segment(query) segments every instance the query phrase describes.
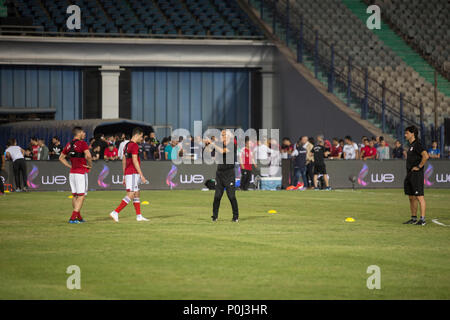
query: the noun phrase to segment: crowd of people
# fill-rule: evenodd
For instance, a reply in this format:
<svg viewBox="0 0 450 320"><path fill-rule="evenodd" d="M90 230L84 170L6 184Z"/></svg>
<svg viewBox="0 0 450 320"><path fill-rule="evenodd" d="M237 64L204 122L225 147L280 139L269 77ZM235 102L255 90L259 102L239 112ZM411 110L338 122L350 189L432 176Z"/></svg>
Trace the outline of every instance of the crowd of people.
<svg viewBox="0 0 450 320"><path fill-rule="evenodd" d="M331 153L325 158L332 160L338 159L349 160L364 160L375 159L379 160L398 159L406 159L406 149L399 140L396 140L394 146L391 147L386 141L383 136L377 137L374 136L370 138L363 136L359 143L355 142L351 136L345 136L344 139L334 138L331 141L324 139L325 148ZM282 138L281 153L283 159L291 158L294 151L296 149L301 145L307 145L310 150L316 144L313 137L306 137L307 143L301 141L304 137L299 139L294 145L288 137ZM437 141L433 141L432 144L428 150L431 158L441 158L441 151L439 150Z"/></svg>
<svg viewBox="0 0 450 320"><path fill-rule="evenodd" d="M395 141L394 146L390 146L383 137L370 137L363 136L357 144L350 136L345 136L344 139L336 138L329 140L320 135L316 137L303 136L293 143L289 137L283 138L280 143L274 139L262 139L255 142L246 141L246 147L238 148L237 152L241 165L241 170L247 178L252 170L256 170L260 173L261 168L266 167L269 176L279 176L281 172L280 167L281 159L292 159L294 166L293 184L296 185L300 178L312 187L314 179L314 147L320 143L323 144L323 158L331 160L361 160L376 159L381 160L406 158L406 150L399 140ZM215 148L211 147L217 142L216 136L206 139L191 136L174 138L169 136L159 141L153 131L149 134L144 136L143 142L139 144L139 157L141 161L147 161L174 160L180 157L186 157L195 160L201 157L210 149L210 156L214 159ZM9 139L6 151L1 150L2 159L14 161L18 172L16 181L24 180L22 188L26 190L25 167L21 160L58 160L65 144L55 135L47 145L43 138L31 137L28 147L22 148L18 146L15 139ZM88 147L93 160L117 161L123 158L123 151L130 138L127 134L119 133L110 135L98 134L89 140ZM441 153L437 142L433 141L428 151L430 158L441 158ZM265 163L258 167L256 163Z"/></svg>
<svg viewBox="0 0 450 320"><path fill-rule="evenodd" d="M343 139L335 138L331 140L324 139L324 146L330 152L326 158L331 160L336 159L352 160L357 159L363 160L374 159L382 160L391 159L406 159L406 152L404 147L398 139L394 146L390 146L382 136L369 138L364 135L358 144L349 135ZM186 156L197 158L202 151L217 140L214 136L209 139L204 139L190 136L173 139L169 136L159 141L154 132L144 136L144 141L139 146L139 156L141 160L172 160L177 157L182 157L184 149L189 151ZM94 161L100 159L110 161L121 160L123 156L123 148L130 139L124 132L112 135L99 134L89 140L89 149ZM31 137L28 147L24 148L24 160L58 160L63 148L60 138L55 135L47 145L43 138ZM303 137L294 143L290 138L284 137L279 147L277 142L258 140L257 144L249 144L252 152L258 147L258 159L266 159L273 144L276 144L280 152L281 159L294 158L293 153L302 145L306 145L309 150L315 145L315 137ZM433 141L428 151L431 158L441 158L441 153L437 142ZM307 159L311 161L311 155Z"/></svg>

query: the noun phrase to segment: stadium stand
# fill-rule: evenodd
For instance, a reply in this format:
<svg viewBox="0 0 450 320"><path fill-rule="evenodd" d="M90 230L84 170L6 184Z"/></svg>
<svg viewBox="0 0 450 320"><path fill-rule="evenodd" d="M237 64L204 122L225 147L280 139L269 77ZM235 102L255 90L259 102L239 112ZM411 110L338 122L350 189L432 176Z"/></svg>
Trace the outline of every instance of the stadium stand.
<svg viewBox="0 0 450 320"><path fill-rule="evenodd" d="M412 124L419 124L421 111L420 105L423 104L424 126L431 126L434 122L434 88L432 83L426 79L400 57L389 44L383 41L378 35L367 28L365 24L351 9L351 5L365 5L361 0L344 0L316 1L312 0L292 1L265 1L250 1L251 5L258 10L260 16L267 25L271 27L280 40L286 43L291 50L298 53L298 39L302 37L303 44L304 64L314 70L313 66L316 52L320 70L317 77L324 83L328 83L332 46L334 51L334 68L335 72L333 81L336 81L336 95L345 101L347 94L347 80L349 72L349 58L351 57L350 77L352 81L351 94L361 105L365 99L369 100L369 116L373 116L379 123L381 116L381 102L383 98L383 82L385 86L385 99L386 105L385 116L394 134L400 123L400 114ZM441 77L444 81L438 88L438 104L439 124L443 123L443 118L450 116L450 91L445 90L449 84L447 80ZM403 107L400 111L400 97L403 93ZM370 97L365 97L365 85ZM368 75L367 84L365 78L366 67ZM300 36L300 26L304 27Z"/></svg>
<svg viewBox="0 0 450 320"><path fill-rule="evenodd" d="M66 0L12 0L13 11L18 17L31 18L34 26L43 27L43 32L57 32L65 36L70 36L66 27L66 10L69 4L75 4L83 8L82 15L82 29L70 32L116 35L165 36L238 37L261 37L261 33L250 21L244 12L240 9L235 1L209 0L177 0L157 1L135 0L77 0L70 2Z"/></svg>
<svg viewBox="0 0 450 320"><path fill-rule="evenodd" d="M413 0L399 0L395 1L385 0L377 0L373 3L380 6L383 19L389 23L403 38L448 79L450 79L450 62L447 58L450 57L450 18L449 20L450 4L448 1L434 0L427 1Z"/></svg>

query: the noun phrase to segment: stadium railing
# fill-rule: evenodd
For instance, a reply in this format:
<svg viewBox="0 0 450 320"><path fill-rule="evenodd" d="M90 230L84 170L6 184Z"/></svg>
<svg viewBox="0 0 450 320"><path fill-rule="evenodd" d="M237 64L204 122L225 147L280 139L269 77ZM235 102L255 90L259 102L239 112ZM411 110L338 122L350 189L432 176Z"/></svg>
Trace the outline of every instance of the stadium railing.
<svg viewBox="0 0 450 320"><path fill-rule="evenodd" d="M239 35L198 35L176 34L134 33L110 33L90 32L72 31L68 32L52 31L43 31L43 27L18 26L2 25L0 28L0 35L6 36L11 35L49 37L75 37L98 38L139 38L150 39L154 38L159 39L163 38L168 39L213 39L236 40L263 40L265 36Z"/></svg>
<svg viewBox="0 0 450 320"><path fill-rule="evenodd" d="M419 128L421 139L425 145L430 145L432 140L436 140L443 151L444 147L444 124L436 128L431 124L427 127L425 119L431 117L428 113L425 118L423 105L416 105L404 98L403 94L387 88L385 82L381 83L367 75L369 70L352 63L352 56L342 56L336 49L334 45L319 37L317 28L304 22L302 14L291 8L288 0L248 0L248 4L258 10L260 17L267 25L271 26L273 34L284 43L297 56L297 62L301 63L314 73L315 77L328 87L328 91L334 94L349 107L359 113L361 118L369 121L378 127L384 132L396 138L404 143L404 130L407 126L414 125ZM281 5L285 8L285 12L276 9ZM365 79L358 83L354 78Z"/></svg>

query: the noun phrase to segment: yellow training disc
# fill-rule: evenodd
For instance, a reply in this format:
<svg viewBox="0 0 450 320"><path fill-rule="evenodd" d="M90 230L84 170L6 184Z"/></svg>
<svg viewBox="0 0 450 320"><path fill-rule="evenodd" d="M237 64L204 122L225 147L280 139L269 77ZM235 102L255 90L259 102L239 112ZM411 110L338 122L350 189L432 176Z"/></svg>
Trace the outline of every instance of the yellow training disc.
<svg viewBox="0 0 450 320"><path fill-rule="evenodd" d="M353 218L349 217L344 220L347 222L353 222L356 220Z"/></svg>
<svg viewBox="0 0 450 320"><path fill-rule="evenodd" d="M6 193L10 193L10 191L8 190L3 191Z"/></svg>
<svg viewBox="0 0 450 320"><path fill-rule="evenodd" d="M278 212L275 210L269 210L268 213L270 214L274 214Z"/></svg>
<svg viewBox="0 0 450 320"><path fill-rule="evenodd" d="M67 197L71 199L73 198L73 195L71 195L69 196Z"/></svg>
<svg viewBox="0 0 450 320"><path fill-rule="evenodd" d="M143 201L142 203L143 205L147 205L150 203L147 201Z"/></svg>

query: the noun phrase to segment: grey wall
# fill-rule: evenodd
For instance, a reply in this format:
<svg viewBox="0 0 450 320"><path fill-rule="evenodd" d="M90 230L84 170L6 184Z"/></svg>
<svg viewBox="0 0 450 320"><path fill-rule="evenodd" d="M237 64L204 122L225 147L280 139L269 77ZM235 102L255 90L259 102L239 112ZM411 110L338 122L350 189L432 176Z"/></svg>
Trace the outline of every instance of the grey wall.
<svg viewBox="0 0 450 320"><path fill-rule="evenodd" d="M280 136L287 136L295 140L302 135L315 136L318 134L323 134L330 139L336 136L342 138L346 135L351 135L353 139L358 141L362 135L371 136L370 132L339 109L323 95L296 70L278 50L276 49L274 66L276 77L277 85L275 89L275 104L279 109L275 111L275 116L279 115Z"/></svg>

